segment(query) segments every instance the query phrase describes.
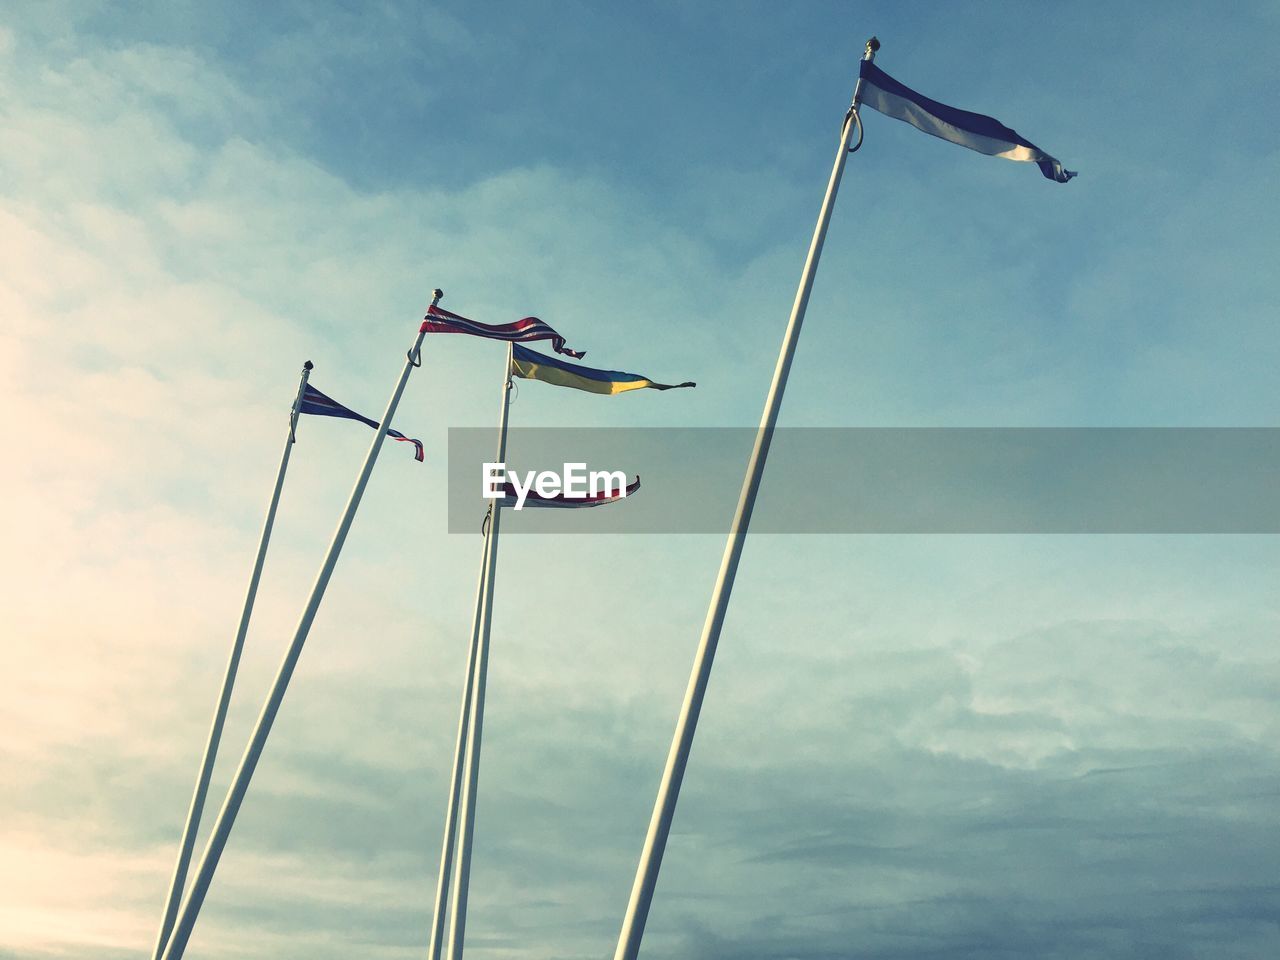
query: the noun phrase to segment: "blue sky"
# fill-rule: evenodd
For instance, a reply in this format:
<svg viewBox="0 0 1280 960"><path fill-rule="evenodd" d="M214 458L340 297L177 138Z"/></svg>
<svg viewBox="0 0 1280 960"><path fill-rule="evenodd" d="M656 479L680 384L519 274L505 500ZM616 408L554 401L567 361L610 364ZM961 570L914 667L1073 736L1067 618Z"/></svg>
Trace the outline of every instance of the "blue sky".
<svg viewBox="0 0 1280 960"><path fill-rule="evenodd" d="M931 97L998 117L1081 173L1061 187L1029 167L972 154L873 113L846 173L781 421L802 426L1275 426L1278 132L1270 121L1280 24L1275 5L1124 7L1113 4L324 5L12 4L0 20L0 389L7 412L3 559L8 667L0 700L0 859L0 957L135 957L150 944L301 360L316 361L315 383L341 401L376 416L434 286L453 310L492 323L537 313L600 363L699 388L608 399L526 384L511 416L518 426L745 426L756 422L866 37L881 37L880 66ZM749 542L646 939L645 957L1271 957L1277 948L1277 545L1268 537L765 537ZM493 423L502 350L474 339L440 337L411 381L396 426L428 443L424 467L395 445L385 451L199 924L189 956L417 957L426 935L480 539L445 533L445 430ZM597 957L611 951L723 542L720 537L511 537L503 541L467 952L484 958ZM369 438L355 424L303 423L215 785L224 789Z"/></svg>

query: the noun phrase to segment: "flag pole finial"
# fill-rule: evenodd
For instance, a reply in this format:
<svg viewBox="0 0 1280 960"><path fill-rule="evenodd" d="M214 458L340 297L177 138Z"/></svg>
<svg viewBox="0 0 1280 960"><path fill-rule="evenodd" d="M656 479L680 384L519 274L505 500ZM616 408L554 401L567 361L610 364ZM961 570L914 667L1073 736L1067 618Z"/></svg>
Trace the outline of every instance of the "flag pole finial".
<svg viewBox="0 0 1280 960"><path fill-rule="evenodd" d="M863 140L863 131L858 109L863 85L863 79L860 72L859 77L855 86L852 100L844 121L846 128L852 123L857 131L857 140L848 150L849 154L855 152L861 147ZM873 63L877 51L880 49L880 41L873 35L866 43L861 61L865 63Z"/></svg>
<svg viewBox="0 0 1280 960"><path fill-rule="evenodd" d="M433 290L433 295L428 312L427 320L431 319L431 313L437 305L444 295L443 289L437 288ZM418 366L421 364L420 351L421 337L414 349L407 354L408 359L413 365ZM421 330L425 333L426 327L425 322Z"/></svg>
<svg viewBox="0 0 1280 960"><path fill-rule="evenodd" d="M303 369L309 371L314 368L314 364L310 360L304 361Z"/></svg>

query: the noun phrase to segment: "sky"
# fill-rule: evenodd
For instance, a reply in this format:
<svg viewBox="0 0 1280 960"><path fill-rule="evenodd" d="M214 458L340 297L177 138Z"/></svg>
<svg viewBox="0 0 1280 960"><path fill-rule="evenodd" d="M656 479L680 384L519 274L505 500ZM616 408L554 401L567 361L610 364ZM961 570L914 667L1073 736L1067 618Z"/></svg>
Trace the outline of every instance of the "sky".
<svg viewBox="0 0 1280 960"><path fill-rule="evenodd" d="M848 163L781 417L783 426L1276 426L1280 134L1272 122L1280 12L1273 3L1141 6L893 3L416 4L51 3L10 3L0 15L0 380L4 439L0 550L4 666L0 678L0 958L116 959L150 950L302 361L326 394L377 417L435 286L449 309L489 323L538 314L601 364L699 388L604 398L527 382L511 411L518 426L751 426L756 424L866 38L879 35L881 68L934 99L997 116L1081 174L1064 187L1029 166L976 155L868 111L865 145ZM1279 543L1269 536L768 535L749 538L645 937L645 958L1273 957L1280 946ZM446 530L447 428L491 426L497 412L502 346L469 337L430 338L394 425L426 443L427 463L386 445L189 946L194 957L417 958L426 944L481 538ZM588 958L611 954L724 542L720 535L525 535L502 540L466 950L474 958ZM301 424L209 803L224 792L371 437L359 424L311 418Z"/></svg>

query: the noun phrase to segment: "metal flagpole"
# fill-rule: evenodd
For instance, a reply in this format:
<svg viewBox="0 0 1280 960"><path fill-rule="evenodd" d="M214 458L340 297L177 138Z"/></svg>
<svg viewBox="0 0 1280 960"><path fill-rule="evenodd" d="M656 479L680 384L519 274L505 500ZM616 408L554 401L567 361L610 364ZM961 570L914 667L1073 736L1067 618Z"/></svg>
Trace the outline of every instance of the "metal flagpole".
<svg viewBox="0 0 1280 960"><path fill-rule="evenodd" d="M615 960L635 960L638 954L674 812L733 585L814 278L855 125L860 126L856 113L862 80L858 81L845 122L835 162L810 246L759 427L686 692L657 796L615 953ZM880 43L874 37L866 43L863 60L872 61Z"/></svg>
<svg viewBox="0 0 1280 960"><path fill-rule="evenodd" d="M452 870L459 799L463 779L472 692L475 677L485 585L485 566L487 561L489 534L486 530L473 616L473 624L455 750L436 893L428 960L439 960L443 943L448 886Z"/></svg>
<svg viewBox="0 0 1280 960"><path fill-rule="evenodd" d="M285 655L214 826L191 888L183 904L162 960L181 960L198 915L262 751L326 589L409 376L415 366L420 365L420 349L426 331L420 329L393 390L375 437L367 454L296 629L295 635ZM443 293L438 288L433 295L432 305L437 304Z"/></svg>
<svg viewBox="0 0 1280 960"><path fill-rule="evenodd" d="M466 772L461 795L462 817L458 832L458 859L451 898L450 927L447 956L449 960L462 960L469 886L469 877L475 822L475 814L484 708L498 537L501 511L500 500L491 503L483 573L483 587L479 640L470 709L470 717L466 748ZM513 348L509 342L502 386L496 463L505 463Z"/></svg>
<svg viewBox="0 0 1280 960"><path fill-rule="evenodd" d="M313 364L309 360L304 363L297 394L290 413L289 429L262 529L236 635L232 645L202 762L198 774L153 954L153 960L159 960L169 937L185 885L188 867L198 829L243 648L290 457L302 401Z"/></svg>

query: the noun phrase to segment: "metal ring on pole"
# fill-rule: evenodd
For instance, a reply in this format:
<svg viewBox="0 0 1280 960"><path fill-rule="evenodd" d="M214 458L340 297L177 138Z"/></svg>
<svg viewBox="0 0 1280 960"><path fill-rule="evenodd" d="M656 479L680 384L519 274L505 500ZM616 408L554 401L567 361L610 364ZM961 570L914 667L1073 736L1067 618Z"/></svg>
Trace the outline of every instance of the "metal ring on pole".
<svg viewBox="0 0 1280 960"><path fill-rule="evenodd" d="M857 128L857 142L847 150L849 154L854 153L860 148L863 142L863 129L858 111L855 106L851 106L846 117L846 125L852 120L855 124Z"/></svg>
<svg viewBox="0 0 1280 960"><path fill-rule="evenodd" d="M481 532L482 536L487 536L492 514L492 504L488 510L487 510L483 520L482 519Z"/></svg>
<svg viewBox="0 0 1280 960"><path fill-rule="evenodd" d="M406 352L406 358L413 367L421 367L422 364L421 359L420 350L411 350Z"/></svg>

